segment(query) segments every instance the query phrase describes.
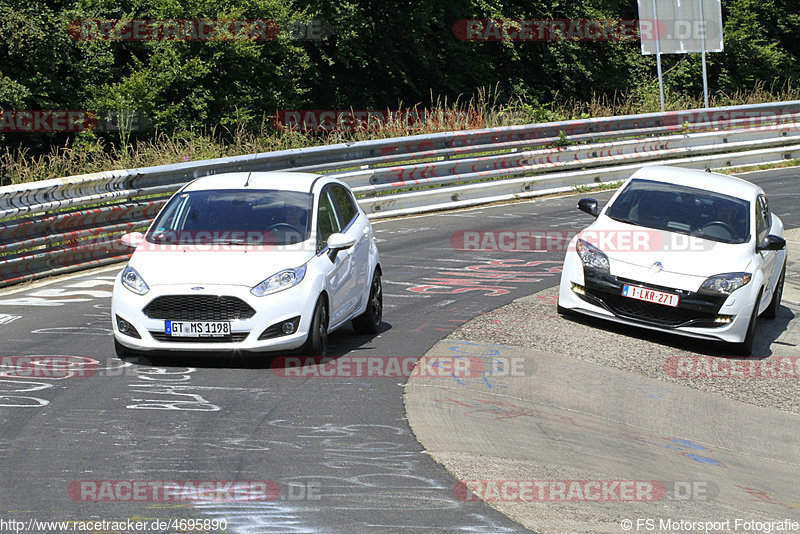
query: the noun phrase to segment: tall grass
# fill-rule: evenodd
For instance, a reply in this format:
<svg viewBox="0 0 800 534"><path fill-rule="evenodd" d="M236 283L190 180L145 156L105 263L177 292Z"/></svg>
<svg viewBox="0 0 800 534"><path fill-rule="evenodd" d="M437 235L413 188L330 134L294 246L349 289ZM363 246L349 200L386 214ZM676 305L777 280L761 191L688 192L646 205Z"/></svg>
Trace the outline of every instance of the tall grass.
<svg viewBox="0 0 800 534"><path fill-rule="evenodd" d="M54 147L47 153L33 156L25 147L5 146L0 154L0 186L111 170L159 165L326 144L448 131L595 117L654 112L660 111L658 92L654 82L633 92L594 96L588 101L566 99L544 104L519 98L500 101L497 87L481 89L469 100L443 98L431 96L432 105L423 110L418 106L399 106L407 111L428 112L428 121L412 123L392 120L366 128L320 132L304 132L276 129L266 116L256 129L221 129L177 135L155 132L149 139L138 139L122 145L88 132L76 135L67 146ZM800 88L789 84L777 88L760 82L753 89L728 95L714 95L710 100L711 107L800 99ZM702 96L668 93L665 105L668 110L703 108Z"/></svg>

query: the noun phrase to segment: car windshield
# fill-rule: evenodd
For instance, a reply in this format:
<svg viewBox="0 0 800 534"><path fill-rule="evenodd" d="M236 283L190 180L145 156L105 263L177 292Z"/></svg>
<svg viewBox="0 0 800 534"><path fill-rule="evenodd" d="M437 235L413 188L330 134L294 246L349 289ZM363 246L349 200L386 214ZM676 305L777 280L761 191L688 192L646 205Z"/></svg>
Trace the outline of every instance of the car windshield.
<svg viewBox="0 0 800 534"><path fill-rule="evenodd" d="M310 238L313 196L308 193L274 190L202 190L181 193L173 197L159 214L146 236L148 242L161 244L178 243L182 244L217 243L236 245L257 244L290 245L304 241Z"/></svg>
<svg viewBox="0 0 800 534"><path fill-rule="evenodd" d="M607 210L606 215L618 221L654 229L670 231L721 242L735 244L744 243L749 240L749 202L744 200L706 190L636 178L630 182Z"/></svg>

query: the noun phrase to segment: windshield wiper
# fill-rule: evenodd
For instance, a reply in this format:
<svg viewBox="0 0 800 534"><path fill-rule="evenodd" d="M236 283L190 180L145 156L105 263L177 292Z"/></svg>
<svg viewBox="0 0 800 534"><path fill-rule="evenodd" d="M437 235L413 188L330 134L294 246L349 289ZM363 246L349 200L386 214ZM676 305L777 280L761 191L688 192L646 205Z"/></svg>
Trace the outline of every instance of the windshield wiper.
<svg viewBox="0 0 800 534"><path fill-rule="evenodd" d="M622 217L616 217L611 215L607 215L611 218L617 221L629 224L638 226L642 226L642 224L637 221L630 219Z"/></svg>
<svg viewBox="0 0 800 534"><path fill-rule="evenodd" d="M217 239L213 239L209 242L213 244L238 245L247 245L249 244L247 240L239 238L218 238Z"/></svg>

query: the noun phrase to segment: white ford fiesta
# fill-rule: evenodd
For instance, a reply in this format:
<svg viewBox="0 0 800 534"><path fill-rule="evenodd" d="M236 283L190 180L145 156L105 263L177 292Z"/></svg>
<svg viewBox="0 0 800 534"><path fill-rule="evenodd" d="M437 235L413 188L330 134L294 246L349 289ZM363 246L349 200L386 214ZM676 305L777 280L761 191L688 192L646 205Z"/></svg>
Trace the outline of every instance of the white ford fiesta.
<svg viewBox="0 0 800 534"><path fill-rule="evenodd" d="M382 317L381 264L371 225L346 185L332 177L292 172L243 172L205 176L183 186L164 206L145 234L132 233L122 237L124 243L136 247L125 269L117 276L112 297L112 319L116 353L122 358L148 351L270 351L298 349L309 355L325 355L328 334L348 321L361 333L377 333Z"/></svg>
<svg viewBox="0 0 800 534"><path fill-rule="evenodd" d="M596 221L572 239L565 257L559 290L558 309L561 314L569 310L622 323L699 338L734 343L738 352L751 354L758 315L775 318L780 302L786 269L786 254L782 220L771 213L764 191L755 185L739 178L696 170L651 165L637 171L623 184L601 211L595 199L580 199L577 208L596 217Z"/></svg>

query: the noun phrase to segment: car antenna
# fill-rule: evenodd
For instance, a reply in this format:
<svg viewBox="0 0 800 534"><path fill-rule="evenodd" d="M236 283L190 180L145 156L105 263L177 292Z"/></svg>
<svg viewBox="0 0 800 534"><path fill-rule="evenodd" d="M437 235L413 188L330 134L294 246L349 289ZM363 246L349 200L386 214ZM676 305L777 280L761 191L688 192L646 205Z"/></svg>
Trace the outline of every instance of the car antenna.
<svg viewBox="0 0 800 534"><path fill-rule="evenodd" d="M251 178L252 172L249 172L248 175L246 182L244 185L244 187L245 187L249 186L250 176Z"/></svg>

